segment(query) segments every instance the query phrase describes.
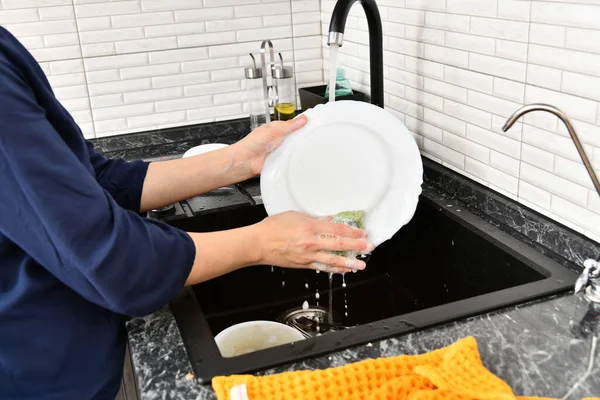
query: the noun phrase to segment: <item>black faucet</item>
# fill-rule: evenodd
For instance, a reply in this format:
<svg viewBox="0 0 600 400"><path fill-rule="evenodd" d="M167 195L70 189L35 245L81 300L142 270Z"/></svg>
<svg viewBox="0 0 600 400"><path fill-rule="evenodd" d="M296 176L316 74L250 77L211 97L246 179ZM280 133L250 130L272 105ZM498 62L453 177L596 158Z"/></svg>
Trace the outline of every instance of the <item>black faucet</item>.
<svg viewBox="0 0 600 400"><path fill-rule="evenodd" d="M356 1L361 2L367 18L369 31L370 59L371 91L371 103L382 108L384 107L383 52L383 35L381 18L378 7L375 0L338 0L333 12L330 24L328 43L329 45L336 44L342 48L346 22L350 10Z"/></svg>

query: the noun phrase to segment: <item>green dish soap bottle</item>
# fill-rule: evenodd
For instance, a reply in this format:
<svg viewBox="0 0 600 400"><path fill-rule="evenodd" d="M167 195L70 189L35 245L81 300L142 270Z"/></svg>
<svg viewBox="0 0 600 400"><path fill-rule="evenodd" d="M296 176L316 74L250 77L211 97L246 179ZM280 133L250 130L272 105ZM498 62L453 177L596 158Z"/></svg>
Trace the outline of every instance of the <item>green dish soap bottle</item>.
<svg viewBox="0 0 600 400"><path fill-rule="evenodd" d="M349 80L345 76L345 72L342 68L338 68L336 75L336 84L335 93L336 97L352 95L353 93L351 85ZM330 88L328 83L324 96L327 100L329 97L329 92Z"/></svg>

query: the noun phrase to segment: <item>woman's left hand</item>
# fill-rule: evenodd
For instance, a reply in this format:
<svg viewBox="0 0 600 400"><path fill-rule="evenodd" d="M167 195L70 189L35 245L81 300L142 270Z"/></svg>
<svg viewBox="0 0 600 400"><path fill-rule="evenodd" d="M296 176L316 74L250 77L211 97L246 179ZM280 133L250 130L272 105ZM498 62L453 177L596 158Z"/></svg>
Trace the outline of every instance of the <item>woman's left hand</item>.
<svg viewBox="0 0 600 400"><path fill-rule="evenodd" d="M241 159L247 160L250 176L257 176L261 174L266 157L272 152L278 148L286 137L306 124L307 119L305 115L301 115L289 121L273 121L256 129L243 139L232 146L236 149Z"/></svg>

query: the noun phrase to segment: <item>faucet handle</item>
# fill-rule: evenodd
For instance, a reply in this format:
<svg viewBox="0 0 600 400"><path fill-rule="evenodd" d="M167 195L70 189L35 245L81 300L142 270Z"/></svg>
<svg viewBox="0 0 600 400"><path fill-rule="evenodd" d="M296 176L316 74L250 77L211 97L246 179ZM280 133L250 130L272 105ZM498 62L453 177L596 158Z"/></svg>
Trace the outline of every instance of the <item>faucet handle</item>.
<svg viewBox="0 0 600 400"><path fill-rule="evenodd" d="M597 292L599 288L600 280L600 264L597 260L589 259L584 262L584 270L577 280L575 286L575 293L579 294L585 291L588 298L593 298L594 302L599 300L596 300Z"/></svg>

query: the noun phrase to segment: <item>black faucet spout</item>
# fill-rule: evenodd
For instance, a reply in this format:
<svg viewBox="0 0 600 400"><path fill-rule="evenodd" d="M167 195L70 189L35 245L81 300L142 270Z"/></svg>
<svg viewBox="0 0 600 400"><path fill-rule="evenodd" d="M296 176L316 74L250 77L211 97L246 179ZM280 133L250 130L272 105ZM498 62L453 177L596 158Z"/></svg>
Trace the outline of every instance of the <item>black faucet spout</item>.
<svg viewBox="0 0 600 400"><path fill-rule="evenodd" d="M330 24L328 44L342 46L345 28L348 15L355 2L361 3L367 18L369 33L370 57L371 97L371 103L382 108L384 107L384 88L383 65L383 33L381 17L375 0L338 0L333 12Z"/></svg>

